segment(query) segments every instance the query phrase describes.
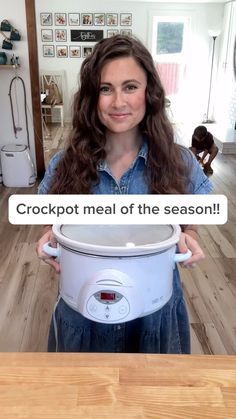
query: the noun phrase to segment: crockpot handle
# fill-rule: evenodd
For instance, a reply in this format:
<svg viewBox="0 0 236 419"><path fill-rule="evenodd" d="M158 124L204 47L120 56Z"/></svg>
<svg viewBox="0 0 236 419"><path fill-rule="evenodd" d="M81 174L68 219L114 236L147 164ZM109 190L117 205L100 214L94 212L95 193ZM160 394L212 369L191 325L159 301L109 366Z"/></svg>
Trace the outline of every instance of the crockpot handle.
<svg viewBox="0 0 236 419"><path fill-rule="evenodd" d="M176 253L174 256L174 262L182 262L187 260L192 256L192 252L188 249L189 250L185 253Z"/></svg>
<svg viewBox="0 0 236 419"><path fill-rule="evenodd" d="M55 248L50 245L50 242L48 242L43 245L43 251L47 254L53 257L57 257L58 259L59 255L59 247L57 247Z"/></svg>

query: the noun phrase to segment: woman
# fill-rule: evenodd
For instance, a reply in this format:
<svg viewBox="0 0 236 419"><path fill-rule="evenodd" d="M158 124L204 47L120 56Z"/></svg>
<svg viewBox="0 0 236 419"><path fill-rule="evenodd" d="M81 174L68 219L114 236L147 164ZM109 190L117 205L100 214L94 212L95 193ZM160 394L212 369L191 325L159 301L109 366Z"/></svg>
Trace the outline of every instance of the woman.
<svg viewBox="0 0 236 419"><path fill-rule="evenodd" d="M66 149L53 157L39 189L39 193L68 194L163 194L208 193L211 189L211 183L204 174L190 151L174 143L172 127L167 118L165 110L165 94L151 56L147 49L135 38L118 35L98 42L91 56L86 58L82 64L80 76L80 87L75 97L74 105L73 128ZM49 338L49 351L139 352L160 353L190 353L190 339L188 318L182 292L179 274L176 267L173 278L174 290L170 301L160 310L153 314L125 323L112 325L96 323L87 319L69 307L61 298L55 310ZM192 256L184 265L191 266L205 257L197 242L197 234L195 226L184 226L178 246L180 252L186 252L188 247L192 252ZM59 264L42 252L42 245L47 241L56 244L49 225L37 245L38 256L59 271Z"/></svg>

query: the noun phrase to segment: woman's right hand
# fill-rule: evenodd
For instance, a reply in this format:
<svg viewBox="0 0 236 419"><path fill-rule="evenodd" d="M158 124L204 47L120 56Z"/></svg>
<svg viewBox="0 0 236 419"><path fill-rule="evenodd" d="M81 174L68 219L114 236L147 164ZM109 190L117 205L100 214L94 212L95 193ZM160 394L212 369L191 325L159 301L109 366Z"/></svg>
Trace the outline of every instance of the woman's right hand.
<svg viewBox="0 0 236 419"><path fill-rule="evenodd" d="M53 234L52 229L51 227L47 232L43 234L43 235L39 240L36 245L36 251L39 258L53 267L58 274L60 271L60 266L58 262L56 261L55 257L50 256L43 251L43 245L49 241L52 247L57 247L57 242Z"/></svg>

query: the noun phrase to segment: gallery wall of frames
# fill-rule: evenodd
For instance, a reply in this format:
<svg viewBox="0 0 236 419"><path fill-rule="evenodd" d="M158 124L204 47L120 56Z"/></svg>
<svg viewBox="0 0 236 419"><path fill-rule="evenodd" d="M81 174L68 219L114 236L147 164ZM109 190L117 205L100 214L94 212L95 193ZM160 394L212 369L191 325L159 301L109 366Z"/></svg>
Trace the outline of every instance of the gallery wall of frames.
<svg viewBox="0 0 236 419"><path fill-rule="evenodd" d="M84 58L91 54L94 44L98 41L104 38L111 37L117 34L121 34L132 35L132 13L92 13L88 12L84 13L64 13L60 12L56 13L46 12L42 12L39 19L40 23L42 50L43 57L54 58L52 57L63 58Z"/></svg>

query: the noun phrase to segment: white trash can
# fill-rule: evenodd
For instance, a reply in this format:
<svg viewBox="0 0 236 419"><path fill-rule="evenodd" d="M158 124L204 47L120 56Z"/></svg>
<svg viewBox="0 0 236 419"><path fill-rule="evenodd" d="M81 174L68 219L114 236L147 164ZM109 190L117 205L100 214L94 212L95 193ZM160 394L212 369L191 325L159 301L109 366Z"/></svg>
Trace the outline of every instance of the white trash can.
<svg viewBox="0 0 236 419"><path fill-rule="evenodd" d="M32 159L30 155L29 149L26 145L20 144L6 144L1 149L1 156L2 176L3 184L8 187L32 187L35 183L36 177L36 173Z"/></svg>

